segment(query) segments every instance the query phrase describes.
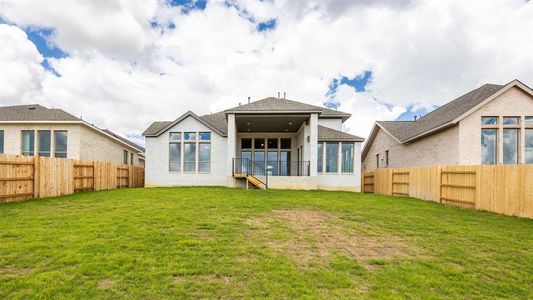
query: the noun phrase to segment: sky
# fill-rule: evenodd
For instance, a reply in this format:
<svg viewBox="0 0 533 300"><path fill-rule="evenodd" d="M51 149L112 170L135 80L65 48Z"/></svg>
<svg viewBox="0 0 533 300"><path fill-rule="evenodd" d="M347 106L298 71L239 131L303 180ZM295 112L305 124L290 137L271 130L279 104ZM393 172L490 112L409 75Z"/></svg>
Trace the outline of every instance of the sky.
<svg viewBox="0 0 533 300"><path fill-rule="evenodd" d="M249 96L253 101L285 92L290 99L349 112L353 116L343 125L346 131L366 138L375 120L411 120L486 83L504 84L516 78L533 87L533 3L525 0L453 0L445 1L423 0L194 0L55 0L51 1L0 0L0 106L36 103L65 110L101 128L108 128L140 144L144 144L141 133L154 121L174 120L189 109L200 115L224 110L246 102Z"/></svg>

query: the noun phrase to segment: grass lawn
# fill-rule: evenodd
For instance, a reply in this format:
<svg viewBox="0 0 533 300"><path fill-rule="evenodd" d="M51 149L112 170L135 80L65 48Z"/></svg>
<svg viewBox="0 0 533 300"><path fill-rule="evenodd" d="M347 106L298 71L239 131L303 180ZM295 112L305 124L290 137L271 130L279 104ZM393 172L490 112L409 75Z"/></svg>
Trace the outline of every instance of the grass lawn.
<svg viewBox="0 0 533 300"><path fill-rule="evenodd" d="M523 219L444 206L420 200L355 193L315 191L251 191L220 188L155 188L151 189L128 189L83 193L64 197L0 204L0 298L184 298L359 298L533 298L533 220Z"/></svg>

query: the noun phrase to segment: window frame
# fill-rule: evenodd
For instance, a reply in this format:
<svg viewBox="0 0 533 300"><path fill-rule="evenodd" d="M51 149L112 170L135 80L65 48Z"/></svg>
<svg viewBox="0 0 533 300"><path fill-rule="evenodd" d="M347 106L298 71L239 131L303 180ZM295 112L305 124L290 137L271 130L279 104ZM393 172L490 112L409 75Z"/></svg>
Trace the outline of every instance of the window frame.
<svg viewBox="0 0 533 300"><path fill-rule="evenodd" d="M511 165L515 165L520 163L520 154L521 150L520 135L521 133L519 128L514 128L504 127L502 131L502 164ZM515 132L516 135L515 140L516 138L516 143L514 144L515 148L515 152L516 156L516 161L512 162L510 162L505 160L506 150L505 146L506 132Z"/></svg>
<svg viewBox="0 0 533 300"><path fill-rule="evenodd" d="M527 128L526 126L524 134L524 163L527 164L533 164L533 128ZM528 161L528 148L531 148L531 152L532 152L530 161ZM528 133L532 134L531 135L531 138L530 136L531 141L528 140ZM530 146L532 147L528 147L528 144L532 145Z"/></svg>
<svg viewBox="0 0 533 300"><path fill-rule="evenodd" d="M339 172L339 154L340 146L340 142L325 142L325 153L326 157L325 172L327 174L338 174ZM336 153L335 160L331 160L331 161L335 161L335 168L333 171L331 168L328 168L328 145L335 145L336 147L336 151L331 153Z"/></svg>
<svg viewBox="0 0 533 300"><path fill-rule="evenodd" d="M484 165L493 165L498 164L499 148L499 129L497 128L481 128L480 134L480 138L481 158L481 164ZM483 161L484 156L483 153L483 144L481 139L483 138L483 131L494 131L495 140L494 145L495 143L494 150L494 163L487 163Z"/></svg>
<svg viewBox="0 0 533 300"><path fill-rule="evenodd" d="M68 131L66 130L54 130L53 133L53 149L54 157L58 158L67 158L68 156ZM57 142L57 134L61 134L64 133L65 135L65 150L58 151Z"/></svg>
<svg viewBox="0 0 533 300"><path fill-rule="evenodd" d="M385 150L385 166L388 167L389 165L389 150Z"/></svg>
<svg viewBox="0 0 533 300"><path fill-rule="evenodd" d="M128 152L127 150L123 150L123 163L121 164L127 165L128 163L128 159L129 157Z"/></svg>
<svg viewBox="0 0 533 300"><path fill-rule="evenodd" d="M36 146L37 144L37 148L36 150L37 156L44 157L51 157L52 153L52 131L50 130L37 130L37 141ZM48 151L43 151L41 148L41 134L45 134L48 133ZM43 155L43 154L47 154L48 155Z"/></svg>
<svg viewBox="0 0 533 300"><path fill-rule="evenodd" d="M0 130L0 154L3 154L4 152L4 141L5 137L4 134L4 130Z"/></svg>
<svg viewBox="0 0 533 300"><path fill-rule="evenodd" d="M341 173L344 174L353 174L355 171L355 143L353 142L341 142L339 146L340 147L341 155L340 157L341 161ZM346 145L350 145L351 147L351 170L349 171L345 171L345 164L344 153L345 155L344 146Z"/></svg>
<svg viewBox="0 0 533 300"><path fill-rule="evenodd" d="M490 126L494 127L495 126L499 126L500 124L500 120L499 116L482 116L481 119L481 126L486 127ZM485 123L482 121L485 119L490 119L488 118L493 118L497 121L493 124Z"/></svg>
<svg viewBox="0 0 533 300"><path fill-rule="evenodd" d="M35 130L21 130L21 154L24 156L35 156ZM30 134L30 139L29 143L30 143L28 151L24 151L24 139L25 133L28 134Z"/></svg>

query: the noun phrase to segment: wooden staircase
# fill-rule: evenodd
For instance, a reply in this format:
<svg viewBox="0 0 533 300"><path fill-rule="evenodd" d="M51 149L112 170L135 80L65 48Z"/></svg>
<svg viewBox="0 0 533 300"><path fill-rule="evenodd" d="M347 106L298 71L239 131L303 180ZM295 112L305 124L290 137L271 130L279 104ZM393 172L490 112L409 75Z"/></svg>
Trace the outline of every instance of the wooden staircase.
<svg viewBox="0 0 533 300"><path fill-rule="evenodd" d="M234 178L239 179L245 179L246 181L246 189L249 189L251 184L257 188L262 190L266 190L267 189L267 185L259 179L254 176L250 174L234 174Z"/></svg>

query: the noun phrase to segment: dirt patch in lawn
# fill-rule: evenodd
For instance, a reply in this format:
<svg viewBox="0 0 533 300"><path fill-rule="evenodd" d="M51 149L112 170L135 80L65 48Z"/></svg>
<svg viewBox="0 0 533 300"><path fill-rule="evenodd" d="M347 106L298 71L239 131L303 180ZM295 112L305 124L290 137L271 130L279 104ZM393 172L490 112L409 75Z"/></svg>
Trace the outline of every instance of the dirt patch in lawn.
<svg viewBox="0 0 533 300"><path fill-rule="evenodd" d="M245 222L250 226L251 238L255 240L260 239L270 247L289 256L299 263L308 264L314 261L321 261L328 260L335 254L342 254L366 262L378 259L390 259L412 255L414 251L413 247L400 237L381 232L377 233L369 229L368 224L364 223L355 223L341 219L341 215L322 211L306 210L277 210Z"/></svg>
<svg viewBox="0 0 533 300"><path fill-rule="evenodd" d="M100 289L107 289L113 286L116 283L112 280L108 279L98 280L97 287Z"/></svg>
<svg viewBox="0 0 533 300"><path fill-rule="evenodd" d="M7 276L13 276L13 277L26 275L34 271L30 268L22 268L15 265L6 265L4 266L0 266L0 275Z"/></svg>

